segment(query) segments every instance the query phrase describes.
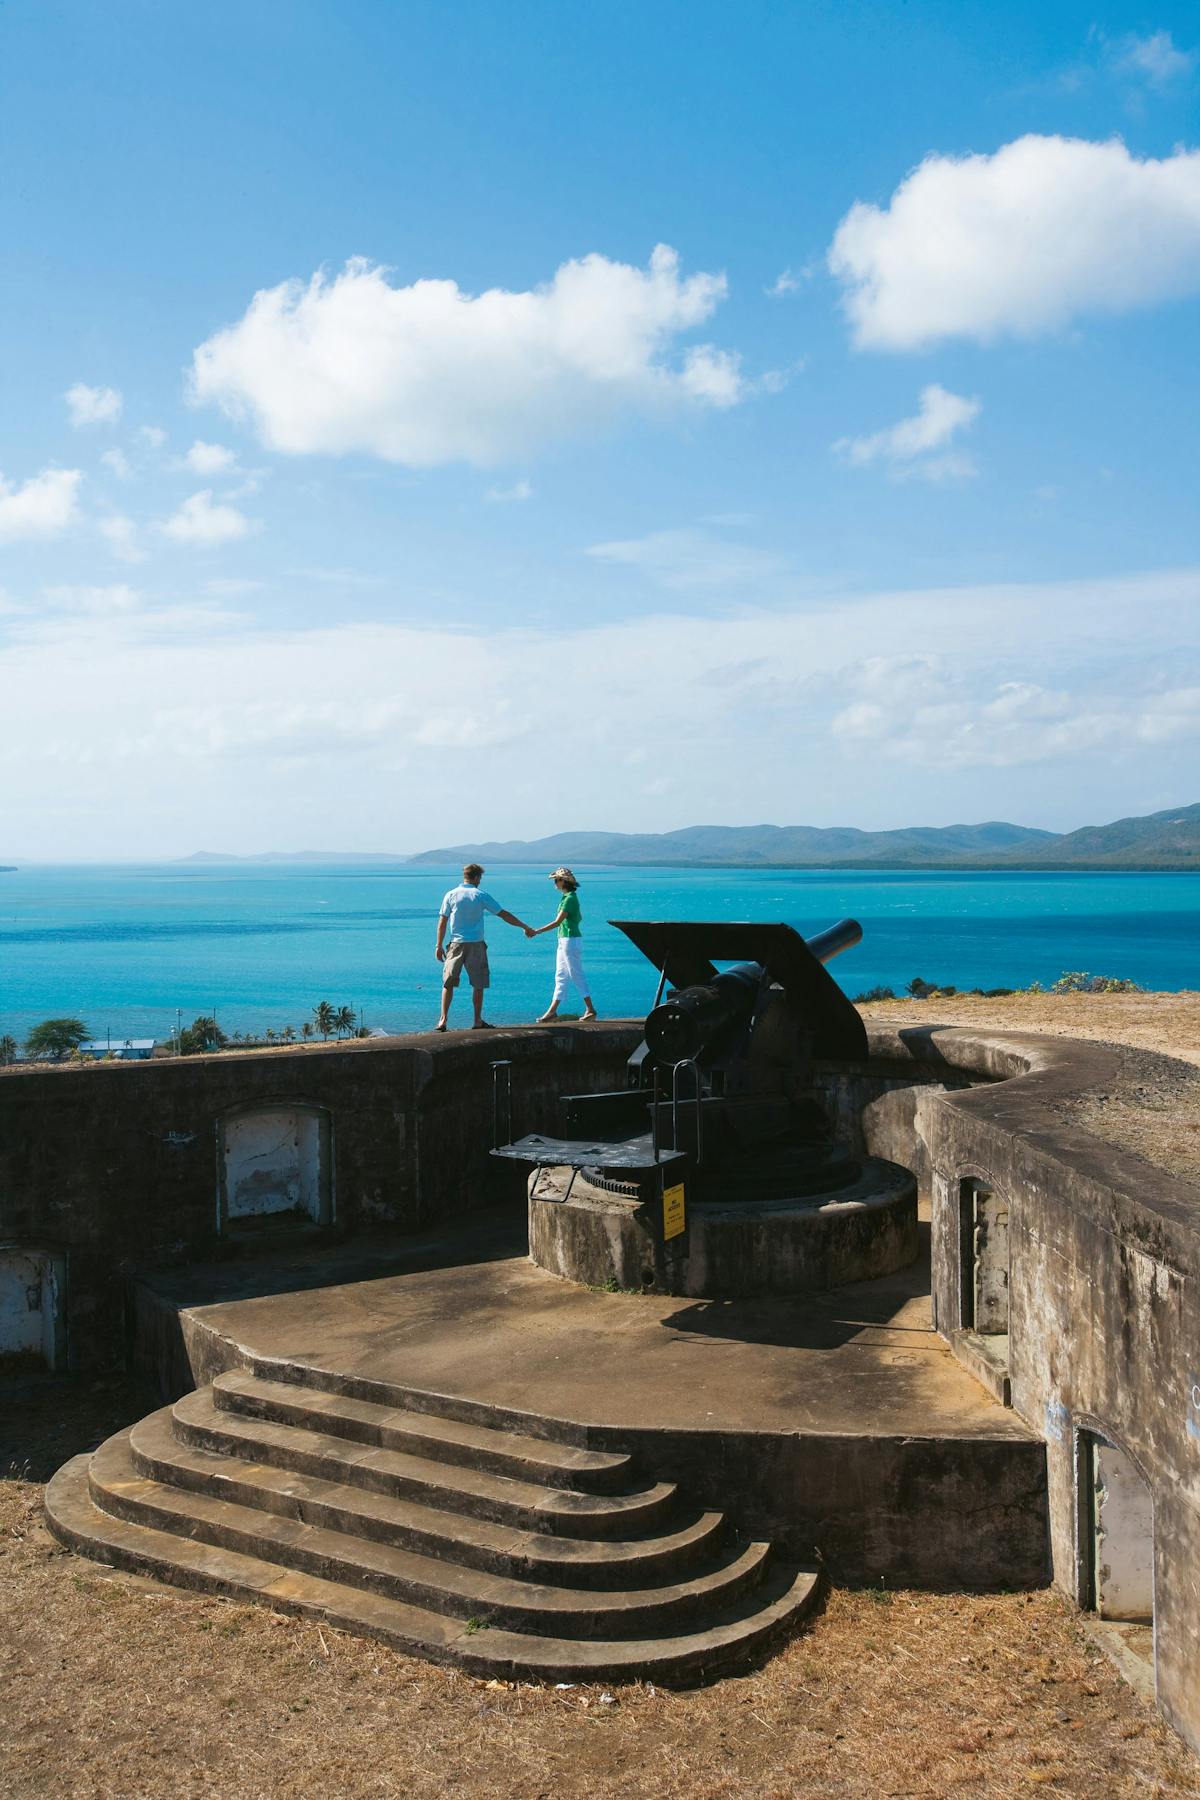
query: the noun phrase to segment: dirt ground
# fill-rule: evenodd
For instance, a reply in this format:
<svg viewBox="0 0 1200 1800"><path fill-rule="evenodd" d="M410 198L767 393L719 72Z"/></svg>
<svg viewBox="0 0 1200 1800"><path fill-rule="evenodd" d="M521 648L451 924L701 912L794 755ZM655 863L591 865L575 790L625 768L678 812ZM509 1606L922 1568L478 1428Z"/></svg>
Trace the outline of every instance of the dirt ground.
<svg viewBox="0 0 1200 1800"><path fill-rule="evenodd" d="M1111 995L1018 993L1008 997L963 996L871 1003L860 1008L867 1019L907 1024L971 1025L1099 1040L1122 1048L1121 1066L1111 1091L1083 1096L1068 1107L1071 1123L1189 1181L1200 1183L1200 992Z"/></svg>
<svg viewBox="0 0 1200 1800"><path fill-rule="evenodd" d="M758 1668L703 1689L506 1686L463 1676L318 1626L112 1574L57 1547L41 1520L41 1482L67 1457L150 1408L154 1396L125 1381L29 1384L4 1407L0 1492L0 1793L12 1799L273 1800L462 1794L483 1800L622 1796L698 1800L737 1795L762 1800L1021 1795L1200 1796L1200 1766L1094 1647L1065 1603L1051 1593L978 1596L834 1589L809 1625Z"/></svg>
<svg viewBox="0 0 1200 1800"><path fill-rule="evenodd" d="M257 1800L445 1795L536 1800L597 1796L774 1800L1023 1795L1200 1796L1200 1765L1092 1645L1078 1618L1054 1593L974 1595L832 1589L822 1610L760 1667L700 1690L511 1687L462 1676L314 1625L113 1575L56 1547L40 1518L41 1484L63 1460L153 1407L156 1397L122 1379L98 1383L31 1383L10 1391L0 1416L0 1794L13 1797ZM873 1005L869 1014L1067 1033L1168 1053L1200 1066L1200 994L1172 996L1029 996ZM1156 1155L1171 1121L1142 1105Z"/></svg>

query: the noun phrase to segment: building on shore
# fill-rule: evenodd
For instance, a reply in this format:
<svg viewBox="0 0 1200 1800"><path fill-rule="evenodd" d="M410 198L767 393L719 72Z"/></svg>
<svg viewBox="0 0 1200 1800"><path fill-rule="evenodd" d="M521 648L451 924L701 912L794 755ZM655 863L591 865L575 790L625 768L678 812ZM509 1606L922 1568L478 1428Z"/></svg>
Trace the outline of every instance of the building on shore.
<svg viewBox="0 0 1200 1800"><path fill-rule="evenodd" d="M112 1057L119 1060L149 1060L153 1055L156 1043L154 1038L139 1039L107 1037L83 1042L79 1047L82 1056L97 1060Z"/></svg>

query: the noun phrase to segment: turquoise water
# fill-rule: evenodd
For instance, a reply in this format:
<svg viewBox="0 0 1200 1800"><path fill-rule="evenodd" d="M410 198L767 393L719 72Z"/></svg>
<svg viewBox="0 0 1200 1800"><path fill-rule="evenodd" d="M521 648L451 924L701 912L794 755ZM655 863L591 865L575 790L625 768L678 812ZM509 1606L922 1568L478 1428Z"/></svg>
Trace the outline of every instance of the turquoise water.
<svg viewBox="0 0 1200 1800"><path fill-rule="evenodd" d="M321 998L360 1009L368 1024L412 1030L436 1018L439 974L433 955L436 910L455 868L207 867L22 868L0 876L0 1029L21 1037L39 1019L65 1013L80 1015L96 1034L170 1036L178 1007L185 1020L214 1010L227 1031L299 1025ZM862 921L865 941L830 966L851 995L879 983L899 989L914 976L966 988L1049 983L1067 968L1125 976L1156 989L1200 988L1200 874L1067 874L634 869L609 867L582 871L585 960L598 1010L610 1016L644 1012L654 996L655 972L606 920L613 917L783 920L810 934L847 914ZM499 1023L532 1018L550 999L554 938L533 940L494 920L488 929L494 980L488 1015ZM486 883L505 907L533 924L553 916L554 894L542 868L498 870ZM465 1024L470 1001L460 992L452 1019Z"/></svg>

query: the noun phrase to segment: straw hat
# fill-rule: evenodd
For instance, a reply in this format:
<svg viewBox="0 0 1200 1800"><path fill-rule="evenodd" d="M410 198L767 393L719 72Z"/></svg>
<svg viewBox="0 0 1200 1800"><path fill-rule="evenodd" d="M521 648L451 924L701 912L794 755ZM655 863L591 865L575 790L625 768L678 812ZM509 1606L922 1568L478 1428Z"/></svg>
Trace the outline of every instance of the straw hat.
<svg viewBox="0 0 1200 1800"><path fill-rule="evenodd" d="M561 866L550 872L549 878L554 881L565 880L573 886L579 885L570 867Z"/></svg>

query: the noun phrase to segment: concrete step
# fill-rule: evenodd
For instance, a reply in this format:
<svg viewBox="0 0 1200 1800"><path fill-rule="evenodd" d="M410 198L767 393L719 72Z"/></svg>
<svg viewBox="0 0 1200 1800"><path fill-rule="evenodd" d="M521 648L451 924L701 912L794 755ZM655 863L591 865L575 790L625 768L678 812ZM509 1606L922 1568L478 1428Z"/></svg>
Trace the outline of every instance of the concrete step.
<svg viewBox="0 0 1200 1800"><path fill-rule="evenodd" d="M634 1539L596 1539L555 1536L472 1516L240 1457L196 1448L175 1436L169 1406L132 1427L129 1444L136 1473L153 1480L396 1546L452 1558L469 1566L538 1581L594 1588L642 1585L713 1558L726 1535L726 1521L720 1512L704 1511L672 1530Z"/></svg>
<svg viewBox="0 0 1200 1800"><path fill-rule="evenodd" d="M208 1494L176 1488L138 1474L126 1430L108 1439L91 1457L89 1483L94 1505L112 1516L270 1561L275 1564L464 1619L559 1637L624 1638L677 1632L732 1601L764 1575L770 1551L766 1543L730 1547L718 1565L684 1579L619 1589L583 1589L518 1579L278 1515Z"/></svg>
<svg viewBox="0 0 1200 1800"><path fill-rule="evenodd" d="M188 1445L429 1504L439 1508L553 1535L623 1538L657 1530L675 1506L677 1491L673 1483L655 1483L628 1493L593 1495L468 1468L373 1445L363 1445L323 1431L239 1415L216 1407L211 1389L199 1389L177 1402L173 1410L174 1431Z"/></svg>
<svg viewBox="0 0 1200 1800"><path fill-rule="evenodd" d="M89 1488L89 1456L75 1457L58 1472L46 1490L47 1519L59 1541L100 1561L196 1590L263 1604L385 1642L402 1651L459 1666L469 1673L538 1680L610 1680L703 1678L753 1654L811 1609L819 1580L814 1573L776 1565L760 1584L723 1605L702 1629L645 1639L557 1638L490 1627L294 1569L284 1569L263 1558L118 1517L97 1508Z"/></svg>
<svg viewBox="0 0 1200 1800"><path fill-rule="evenodd" d="M318 1360L266 1357L244 1349L247 1371L262 1379L325 1394L343 1396L414 1414L431 1414L443 1419L516 1433L542 1442L584 1448L594 1447L598 1432L604 1448L612 1441L612 1431L575 1421L452 1394L445 1394L324 1366Z"/></svg>
<svg viewBox="0 0 1200 1800"><path fill-rule="evenodd" d="M307 1427L358 1442L557 1487L595 1493L610 1492L629 1483L633 1460L626 1454L600 1452L552 1443L494 1427L327 1392L236 1370L218 1374L211 1385L216 1408L252 1418Z"/></svg>

